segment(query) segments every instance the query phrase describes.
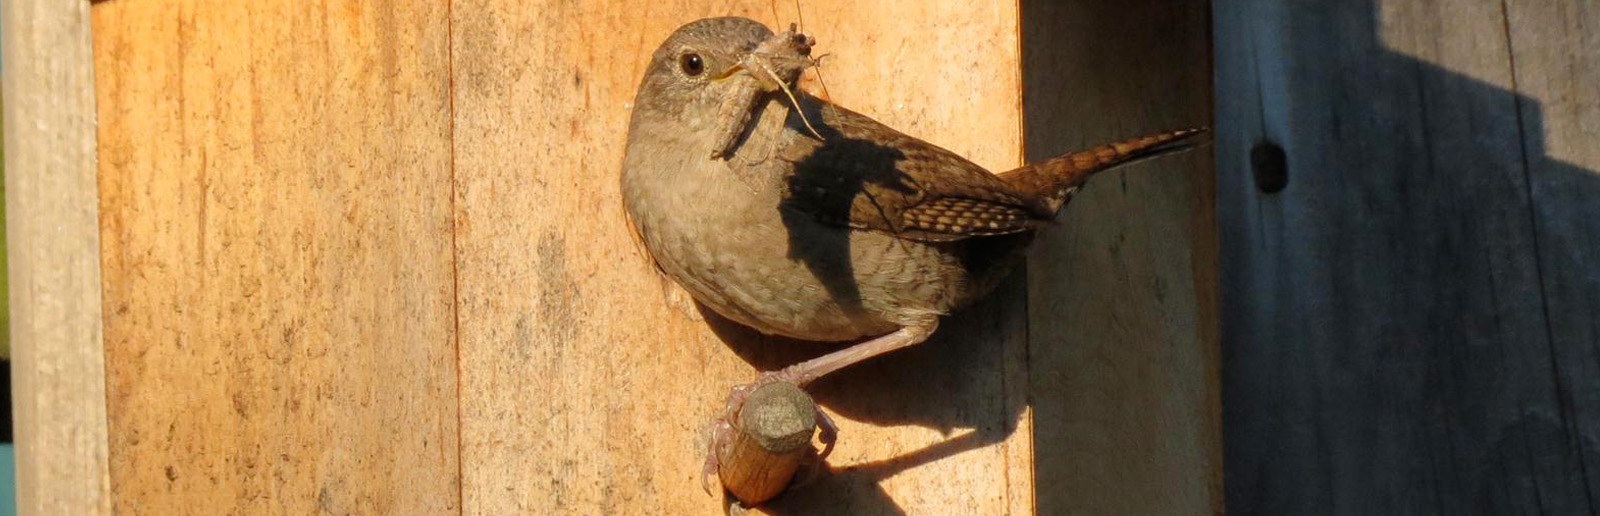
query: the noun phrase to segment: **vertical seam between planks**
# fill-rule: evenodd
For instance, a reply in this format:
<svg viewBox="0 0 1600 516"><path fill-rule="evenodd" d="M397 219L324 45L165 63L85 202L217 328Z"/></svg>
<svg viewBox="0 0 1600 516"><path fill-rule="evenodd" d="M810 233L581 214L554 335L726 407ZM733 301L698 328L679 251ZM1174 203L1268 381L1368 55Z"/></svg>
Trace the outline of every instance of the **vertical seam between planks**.
<svg viewBox="0 0 1600 516"><path fill-rule="evenodd" d="M465 486L464 467L464 454L465 448L463 424L464 401L462 396L463 374L461 355L461 342L459 270L460 255L457 236L459 232L457 199L456 124L454 56L453 15L454 0L447 0L446 5L446 29L447 114L449 118L447 139L449 147L449 208L452 286L451 299L455 369L456 449L457 470L455 479L457 500L457 514L465 514L464 497Z"/></svg>
<svg viewBox="0 0 1600 516"><path fill-rule="evenodd" d="M1201 227L1191 226L1195 239L1190 248L1190 280L1195 289L1196 325L1206 369L1202 374L1205 387L1205 438L1208 442L1211 475L1206 484L1210 513L1216 515L1225 514L1225 496L1224 445L1222 418L1221 323L1220 220L1217 213L1219 170L1215 145L1212 145L1202 166L1210 166L1209 174L1201 174L1190 190L1196 212L1210 212L1201 222L1207 223ZM1216 84L1215 13L1213 0L1207 0L1198 8L1202 35L1200 45L1205 55L1202 81L1207 90L1202 105L1206 125L1216 132ZM1204 265L1195 260L1200 249L1204 250ZM1201 284L1207 285L1202 299Z"/></svg>
<svg viewBox="0 0 1600 516"><path fill-rule="evenodd" d="M1540 296L1540 306L1548 349L1550 354L1549 363L1552 381L1556 389L1557 402L1568 444L1573 446L1580 474L1585 480L1589 477L1581 439L1573 438L1574 412L1568 388L1557 363L1557 342L1554 333L1550 311L1549 293L1546 287L1543 258L1540 242L1538 215L1532 190L1534 186L1528 147L1528 136L1523 109L1522 93L1518 82L1514 47L1508 2L1501 0L1502 27L1507 49L1507 59L1515 119L1517 124L1518 141L1525 193L1528 206L1530 235L1534 243L1532 251ZM1596 513L1595 501L1585 481L1583 491L1590 515ZM1543 502L1536 486L1535 492Z"/></svg>
<svg viewBox="0 0 1600 516"><path fill-rule="evenodd" d="M1022 418L1031 418L1031 347L1032 334L1031 289L1026 261L1021 269L1022 299L1022 328L1019 379L1010 379L1003 364L1001 368L1002 391L1008 398L1014 390L1009 386L1013 380L1020 380L1021 400L1006 399L1002 404L1001 429L1022 427ZM1025 24L1022 0L1015 0L1013 4L1016 65L1015 74L1017 126L1016 125L1018 165L1024 165L1028 162L1027 147L1026 93ZM1029 435L1017 437L1028 439L1030 456L1025 459L1028 476L1029 509L1034 514L1038 513L1036 474L1037 444L1036 440L1037 430L1035 425L1027 424ZM1008 512L1014 506L1012 470L1015 466L1008 464L1004 469L1004 492ZM1009 420L1012 406L1021 406L1014 427ZM1017 460L1013 453L1005 453L1006 461ZM1003 444L1010 440L1002 438Z"/></svg>
<svg viewBox="0 0 1600 516"><path fill-rule="evenodd" d="M85 31L88 35L90 49L88 53L89 87L91 91L88 97L92 147L91 156L94 173L95 232L96 236L95 251L95 268L99 270L99 277L97 302L100 306L99 328L98 335L102 364L100 381L104 390L102 404L104 412L103 423L100 429L105 445L99 473L102 477L104 489L101 507L111 513L115 512L115 492L114 478L111 474L112 444L110 407L113 395L110 373L111 356L106 341L105 307L106 287L103 259L104 246L103 231L105 224L105 210L99 209L103 201L100 185L98 98L94 60L93 2L85 2L83 6Z"/></svg>
<svg viewBox="0 0 1600 516"><path fill-rule="evenodd" d="M102 499L97 506L108 513L114 513L115 492L111 472L111 457L112 453L110 407L112 396L112 383L109 373L111 363L105 335L105 278L102 259L104 246L101 231L104 226L105 212L99 208L102 201L100 183L98 97L94 60L93 4L85 1L81 5L85 38L89 41L85 67L88 71L88 102L87 113L91 148L89 156L94 178L92 182L94 218L95 222L93 251L94 255L93 267L98 280L96 301L100 313L96 333L99 341L101 365L102 410L99 428L90 430L100 432L105 444L98 465Z"/></svg>

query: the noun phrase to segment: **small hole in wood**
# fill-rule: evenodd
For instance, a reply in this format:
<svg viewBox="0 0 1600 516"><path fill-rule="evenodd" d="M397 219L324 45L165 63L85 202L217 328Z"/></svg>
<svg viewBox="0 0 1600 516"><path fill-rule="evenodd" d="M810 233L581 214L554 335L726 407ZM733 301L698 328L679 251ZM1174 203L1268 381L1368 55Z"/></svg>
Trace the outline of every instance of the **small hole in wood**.
<svg viewBox="0 0 1600 516"><path fill-rule="evenodd" d="M1288 183L1286 154L1283 148L1274 142L1263 140L1254 145L1250 153L1251 164L1256 185L1262 193L1273 194L1283 190Z"/></svg>

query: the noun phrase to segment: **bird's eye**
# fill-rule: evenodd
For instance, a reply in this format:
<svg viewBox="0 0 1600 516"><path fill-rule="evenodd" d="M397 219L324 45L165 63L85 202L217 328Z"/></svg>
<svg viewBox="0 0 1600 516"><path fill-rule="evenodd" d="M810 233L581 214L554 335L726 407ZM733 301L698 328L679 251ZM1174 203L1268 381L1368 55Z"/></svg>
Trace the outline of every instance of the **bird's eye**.
<svg viewBox="0 0 1600 516"><path fill-rule="evenodd" d="M697 76L704 72L704 65L702 57L696 53L684 53L680 58L680 68L687 76Z"/></svg>

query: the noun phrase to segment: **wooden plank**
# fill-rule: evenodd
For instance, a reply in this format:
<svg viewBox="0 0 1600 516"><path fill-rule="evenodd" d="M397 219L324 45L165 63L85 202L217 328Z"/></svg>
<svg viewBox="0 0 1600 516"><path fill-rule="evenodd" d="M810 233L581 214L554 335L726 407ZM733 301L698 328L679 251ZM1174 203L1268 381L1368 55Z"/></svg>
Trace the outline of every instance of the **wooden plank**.
<svg viewBox="0 0 1600 516"><path fill-rule="evenodd" d="M19 514L110 514L110 493L107 469L107 429L102 338L95 142L95 115L88 2L69 2L7 2L0 6L0 22L5 28L3 39L6 196L12 362L12 401L16 442L17 508Z"/></svg>
<svg viewBox="0 0 1600 516"><path fill-rule="evenodd" d="M99 2L93 8L98 99L106 344L111 437L111 472L117 512L127 514L442 514L459 512L450 182L448 20L445 4L437 2L225 3L175 1Z"/></svg>
<svg viewBox="0 0 1600 516"><path fill-rule="evenodd" d="M705 16L736 13L783 27L798 17L767 2L633 1L598 5L551 2L513 6L480 0L454 4L458 262L460 267L462 451L464 511L471 513L711 513L717 503L698 488L699 432L721 406L729 386L751 380L756 369L772 369L830 347L761 338L725 322L702 322L680 292L663 286L627 233L617 182L632 95L650 52L678 25ZM777 512L875 514L1024 514L1032 512L1030 432L1022 401L1024 334L1020 291L1015 288L949 325L937 341L859 366L817 385L813 394L843 425L843 441L831 460L840 473L779 503ZM805 26L820 42L817 52L834 55L822 72L835 100L998 169L1021 161L1016 11L1005 3L850 2L810 0L802 3Z"/></svg>
<svg viewBox="0 0 1600 516"><path fill-rule="evenodd" d="M1041 514L1221 514L1221 448L1219 399L1214 184L1209 148L1109 172L1091 181L1062 214L1060 226L1042 232L1028 267L1029 361L1036 430L1038 507ZM1025 140L1028 160L1163 130L1211 124L1210 20L1207 2L1115 1L1038 1L1022 1Z"/></svg>
<svg viewBox="0 0 1600 516"><path fill-rule="evenodd" d="M1600 201L1600 84L1600 3L1582 1L1518 2L1505 3L1521 142L1538 246L1540 284L1551 342L1551 366L1556 382L1556 411L1539 431L1550 438L1562 440L1567 454L1559 457L1561 469L1577 475L1547 492L1561 493L1567 505L1550 505L1550 510L1573 507L1600 514ZM1585 503L1577 503L1579 495L1586 495Z"/></svg>
<svg viewBox="0 0 1600 516"><path fill-rule="evenodd" d="M1589 514L1597 511L1596 454L1600 452L1593 300L1600 299L1593 201L1598 195L1594 91L1596 10L1579 2L1332 2L1294 5L1252 0L1216 1L1217 90L1231 93L1218 98L1219 215L1222 231L1224 376L1228 507L1232 514ZM1280 145L1286 157L1288 188L1267 194L1253 185L1250 152Z"/></svg>

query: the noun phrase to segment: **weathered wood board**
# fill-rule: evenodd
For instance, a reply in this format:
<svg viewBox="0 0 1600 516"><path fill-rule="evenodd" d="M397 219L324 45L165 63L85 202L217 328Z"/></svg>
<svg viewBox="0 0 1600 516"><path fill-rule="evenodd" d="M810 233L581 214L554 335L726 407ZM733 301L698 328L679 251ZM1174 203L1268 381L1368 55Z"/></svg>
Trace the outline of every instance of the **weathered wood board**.
<svg viewBox="0 0 1600 516"><path fill-rule="evenodd" d="M90 21L87 2L6 2L0 5L0 23L4 24L5 165L11 342L12 400L16 444L16 510L21 514L109 514L111 491L107 470L107 432L102 335L95 143L94 78L91 59Z"/></svg>
<svg viewBox="0 0 1600 516"><path fill-rule="evenodd" d="M119 514L444 514L459 510L454 289L451 225L448 19L443 2L280 2L108 1L93 5L99 141L111 478Z"/></svg>
<svg viewBox="0 0 1600 516"><path fill-rule="evenodd" d="M1280 2L1220 0L1215 3L1217 54L1218 184L1222 258L1227 504L1232 514L1594 514L1600 498L1600 330L1600 124L1600 6L1586 2ZM1265 193L1253 181L1251 150L1280 146L1286 156L1287 188Z"/></svg>
<svg viewBox="0 0 1600 516"><path fill-rule="evenodd" d="M1221 513L1221 452L1216 307L1216 232L1211 148L1203 148L1106 173L1091 180L1063 211L1060 226L1043 231L1030 256L1028 283L1030 383L1036 426L1036 475L1039 514L1212 514ZM1038 0L1022 2L1025 141L1029 160L1158 131L1211 125L1211 42L1208 3L1143 0L1061 2Z"/></svg>
<svg viewBox="0 0 1600 516"><path fill-rule="evenodd" d="M463 509L469 513L711 513L718 501L698 492L699 436L731 386L831 347L761 338L725 322L699 322L697 309L659 280L628 235L617 188L631 97L649 54L678 25L705 16L737 13L778 27L799 19L791 4L759 1L712 3L676 0L609 4L458 2L453 6L457 213L462 390ZM1026 514L1032 503L1030 438L1021 390L1024 326L1020 291L1014 289L947 327L940 340L857 367L819 383L813 393L842 425L843 439L831 460L838 474L770 509L780 513ZM805 26L829 57L821 75L833 99L998 169L1021 162L1016 6L972 1L931 4L911 2L864 3L809 0L801 3Z"/></svg>
<svg viewBox="0 0 1600 516"><path fill-rule="evenodd" d="M1199 8L1143 10L1183 30L1181 50L1155 65L1124 69L1076 49L1094 38L1022 26L1019 5L971 0L951 3L741 2L508 3L481 1L286 5L109 1L94 6L110 445L113 506L127 513L701 513L719 510L719 500L699 494L700 434L731 386L833 346L763 338L700 310L653 272L629 236L616 189L631 98L650 51L679 24L704 16L736 13L780 26L802 21L831 58L806 87L999 171L1021 163L1026 131L1034 157L1141 132L1206 122L1205 53ZM1138 188L1088 195L1034 257L1035 267L987 302L952 318L933 341L819 381L813 394L844 427L833 475L767 509L772 512L1023 514L1054 511L1213 510L1216 503L1214 381L1209 380L1209 215L1203 154L1161 165L1202 171L1171 179L1107 176ZM1035 5L1043 16L1085 17L1109 33L1139 20L1105 5L1082 11ZM1060 417L1040 433L1049 492L1038 492L1031 401ZM1082 106L1050 89L1054 82L1103 102ZM1023 48L1038 50L1040 74L1024 74ZM1108 312L1084 306L1116 291ZM1029 338L1057 347L1030 355ZM1108 242L1131 242L1129 251L1100 249ZM1154 30L1133 46L1153 51Z"/></svg>

